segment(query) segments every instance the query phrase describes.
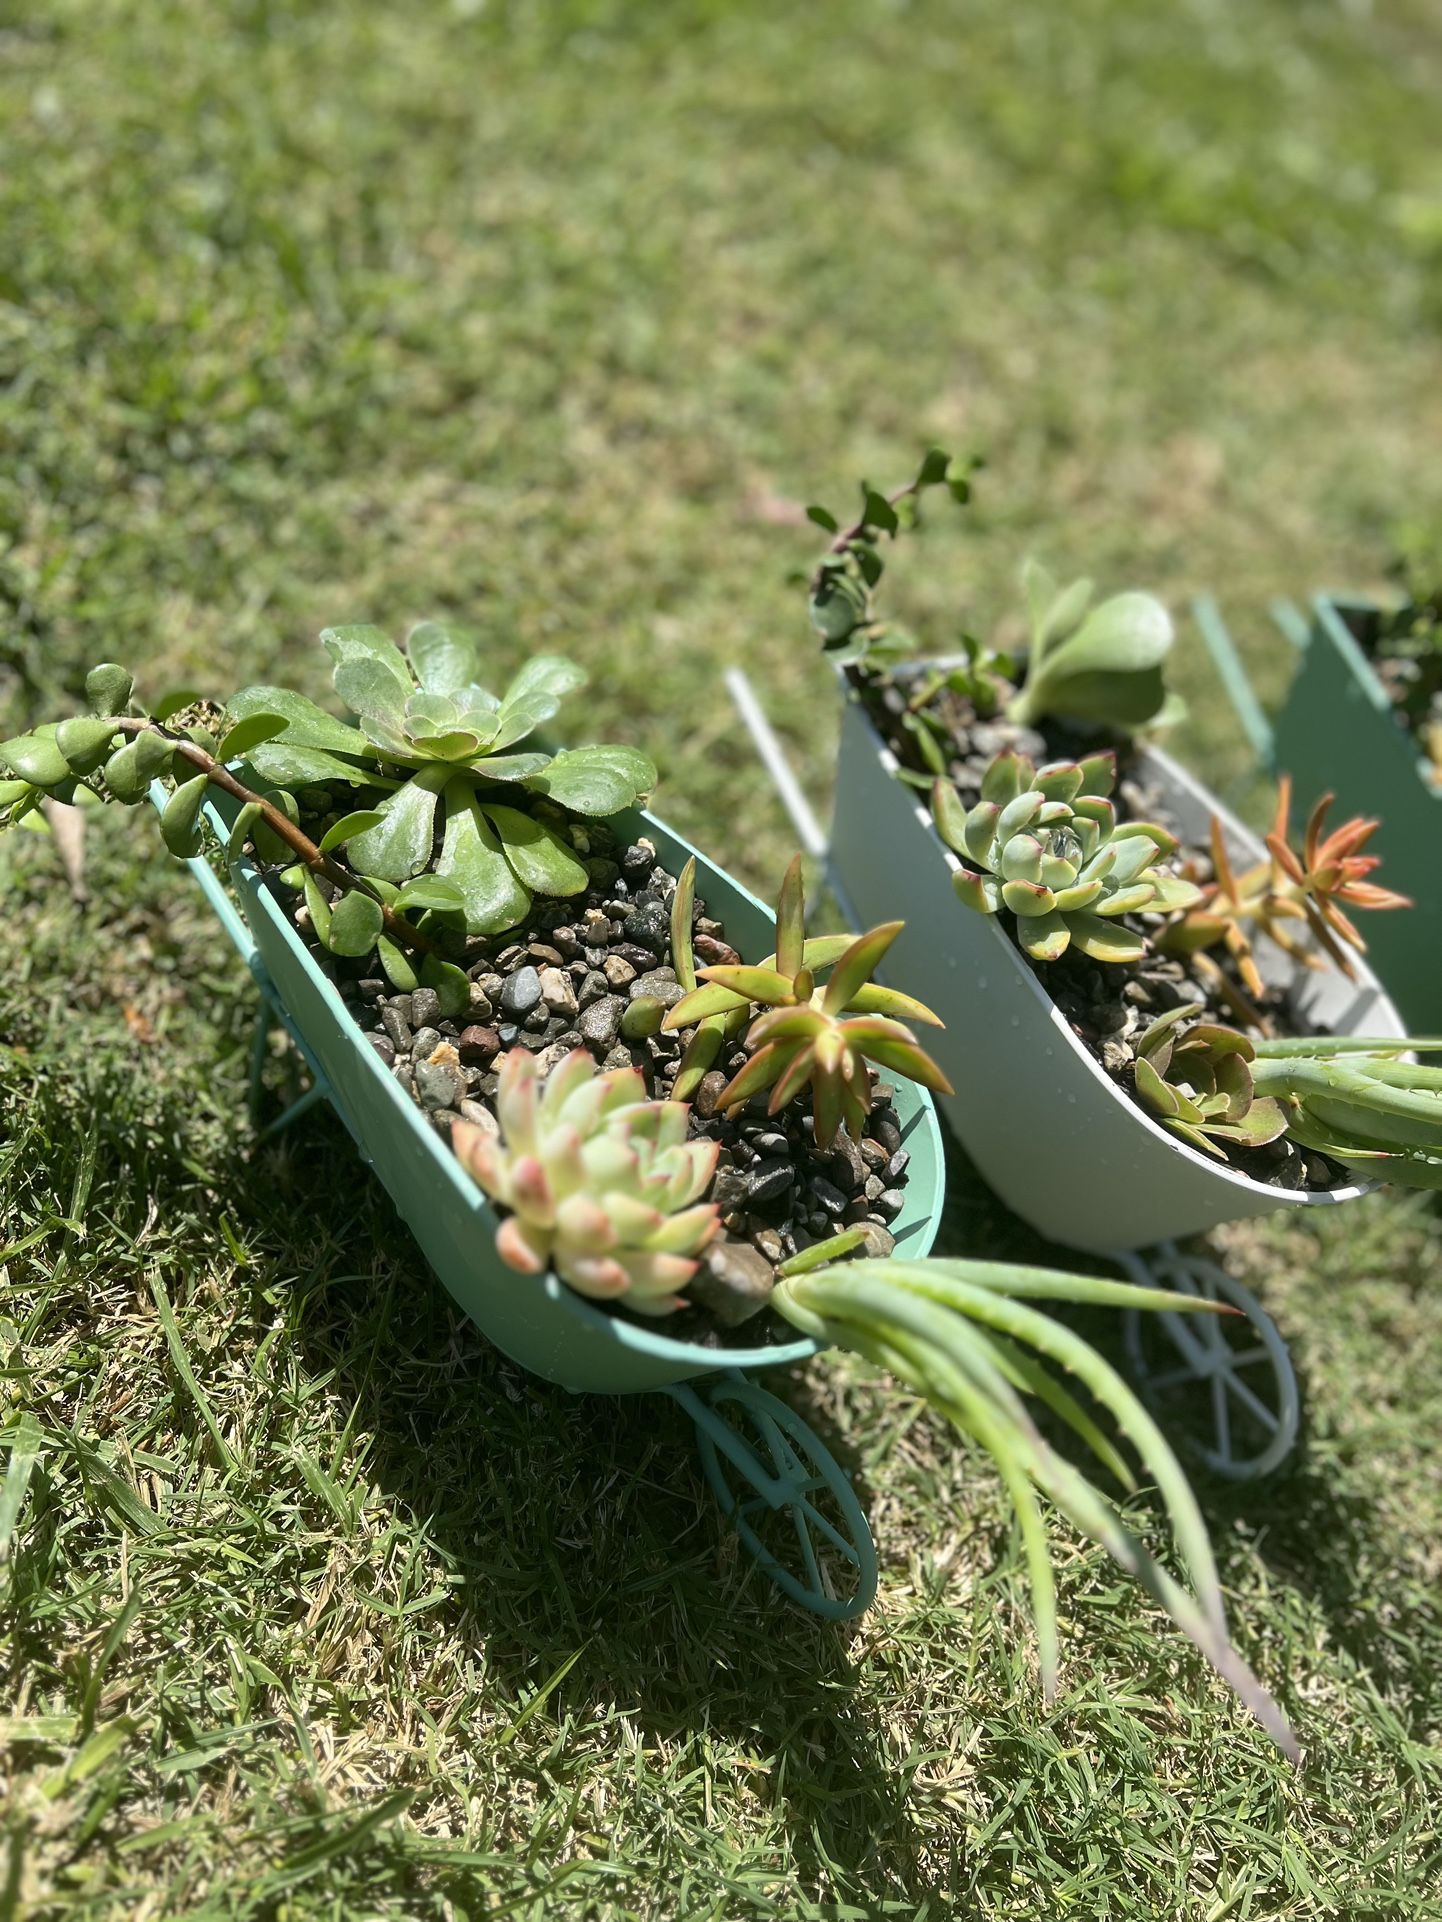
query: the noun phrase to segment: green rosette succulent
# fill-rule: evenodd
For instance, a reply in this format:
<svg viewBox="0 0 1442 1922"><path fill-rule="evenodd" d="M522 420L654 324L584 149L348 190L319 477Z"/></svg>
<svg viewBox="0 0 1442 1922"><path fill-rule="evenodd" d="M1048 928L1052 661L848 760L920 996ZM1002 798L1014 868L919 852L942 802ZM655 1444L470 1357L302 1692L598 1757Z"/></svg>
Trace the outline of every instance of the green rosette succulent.
<svg viewBox="0 0 1442 1922"><path fill-rule="evenodd" d="M1146 940L1120 920L1129 913L1165 913L1190 907L1200 899L1199 889L1160 865L1179 846L1174 836L1153 822L1119 822L1110 796L1116 780L1115 755L1110 751L1038 768L1026 757L1010 749L994 757L983 778L980 801L968 811L950 782L938 778L933 789L933 814L943 840L967 865L952 877L958 898L981 914L998 914L1004 906L1017 917L1017 942L1034 960L1056 960L1073 945L1094 960L1109 962L1134 962L1146 952Z"/></svg>
<svg viewBox="0 0 1442 1922"><path fill-rule="evenodd" d="M1193 1002L1166 1012L1145 1031L1138 1042L1134 1076L1137 1095L1162 1123L1190 1145L1218 1159L1227 1159L1220 1143L1254 1148L1278 1139L1287 1129L1287 1116L1277 1099L1256 1095L1253 1070L1257 1049L1248 1037L1226 1026L1201 1021L1182 1032L1181 1024L1204 1012L1201 1003Z"/></svg>
<svg viewBox="0 0 1442 1922"><path fill-rule="evenodd" d="M359 725L343 723L293 691L267 686L247 688L229 704L230 722L269 720L274 731L248 751L247 761L261 779L282 789L338 782L381 791L373 821L347 842L347 859L358 873L398 887L424 871L438 881L470 934L498 933L524 921L534 894L562 898L584 891L589 878L582 851L535 808L538 800L586 816L605 816L637 803L655 785L656 769L647 757L625 746L599 745L552 752L518 748L587 678L579 667L558 656L534 656L499 697L481 684L475 643L432 621L411 629L403 651L374 626L327 629L320 637L333 662L333 685Z"/></svg>
<svg viewBox="0 0 1442 1922"><path fill-rule="evenodd" d="M719 1229L717 1205L700 1201L714 1174L720 1147L715 1142L686 1140L689 1110L684 1103L649 1101L641 1074L632 1068L599 1075L590 1054L578 1049L561 1061L542 1085L534 1055L518 1046L500 1062L497 1103L500 1137L466 1121L453 1124L453 1144L461 1163L491 1198L510 1211L496 1234L497 1252L506 1264L520 1273L539 1274L551 1267L568 1286L593 1299L618 1300L644 1316L663 1316L688 1305L678 1293L695 1272L699 1256Z"/></svg>

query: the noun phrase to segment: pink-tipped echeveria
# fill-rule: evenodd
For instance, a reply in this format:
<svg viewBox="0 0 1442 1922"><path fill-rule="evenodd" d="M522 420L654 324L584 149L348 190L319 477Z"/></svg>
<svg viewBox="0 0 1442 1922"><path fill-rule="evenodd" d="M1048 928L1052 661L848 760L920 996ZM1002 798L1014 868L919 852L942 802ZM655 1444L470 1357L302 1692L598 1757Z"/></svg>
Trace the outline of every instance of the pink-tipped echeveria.
<svg viewBox="0 0 1442 1922"><path fill-rule="evenodd" d="M632 1068L598 1075L592 1056L580 1049L563 1058L543 1084L534 1055L515 1047L500 1062L497 1102L499 1137L467 1121L454 1124L452 1142L463 1166L494 1201L509 1211L496 1234L496 1250L507 1265L521 1273L540 1274L550 1267L575 1291L597 1299L616 1300L644 1315L663 1316L687 1305L677 1293L695 1273L699 1256L718 1230L718 1208L700 1200L712 1180L719 1151L715 1142L687 1141L687 1105L647 1099L642 1076Z"/></svg>
<svg viewBox="0 0 1442 1922"><path fill-rule="evenodd" d="M1110 751L1038 768L1026 757L1009 749L995 757L984 774L979 802L966 810L952 784L939 778L933 788L933 812L940 835L965 864L952 878L959 899L989 916L1007 908L1016 916L1018 944L1035 960L1056 960L1072 945L1096 961L1134 962L1146 952L1146 940L1119 918L1131 913L1166 913L1194 905L1201 897L1196 887L1159 864L1179 847L1175 838L1155 822L1118 822L1110 795L1116 779L1115 755Z"/></svg>

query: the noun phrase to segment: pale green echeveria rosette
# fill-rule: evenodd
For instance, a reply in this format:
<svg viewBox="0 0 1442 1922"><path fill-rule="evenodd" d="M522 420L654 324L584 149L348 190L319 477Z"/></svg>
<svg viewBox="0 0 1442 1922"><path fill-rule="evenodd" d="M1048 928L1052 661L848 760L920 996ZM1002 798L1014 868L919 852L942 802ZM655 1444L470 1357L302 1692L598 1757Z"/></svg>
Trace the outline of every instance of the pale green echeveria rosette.
<svg viewBox="0 0 1442 1922"><path fill-rule="evenodd" d="M1193 905L1201 897L1198 888L1161 865L1179 847L1175 837L1157 823L1118 822L1111 794L1116 778L1115 755L1110 751L1036 768L1029 758L1009 749L995 757L984 774L979 802L966 810L952 784L938 779L933 788L933 812L940 835L965 864L952 878L959 899L980 913L997 914L1004 906L1017 916L1017 939L1024 951L1037 960L1057 960L1072 944L1094 960L1112 962L1136 961L1146 952L1146 940L1120 918L1133 913L1166 913Z"/></svg>
<svg viewBox="0 0 1442 1922"><path fill-rule="evenodd" d="M471 934L499 933L523 922L534 895L565 898L583 892L590 881L583 850L566 831L559 809L598 818L638 803L656 783L656 768L645 755L624 746L595 745L556 752L519 748L587 679L582 669L558 655L532 657L499 697L482 685L476 643L433 621L411 629L404 652L374 626L326 629L321 638L333 662L333 686L360 725L343 724L288 689L247 688L229 707L233 718L270 713L285 724L280 732L254 749L248 759L258 775L282 787L343 781L384 790L374 823L347 841L347 857L356 872L394 886L425 872L437 882ZM555 804L550 819L537 810L537 801Z"/></svg>
<svg viewBox="0 0 1442 1922"><path fill-rule="evenodd" d="M582 1295L621 1302L641 1314L661 1317L687 1305L678 1293L696 1272L699 1257L719 1229L719 1209L699 1199L712 1181L719 1152L716 1142L687 1141L687 1104L648 1100L642 1076L632 1068L598 1075L591 1055L579 1049L560 1062L542 1084L534 1055L515 1047L501 1061L496 1109L500 1136L465 1121L453 1125L453 1145L464 1167L495 1202L510 1211L497 1232L496 1250L508 1267L532 1275L550 1268Z"/></svg>

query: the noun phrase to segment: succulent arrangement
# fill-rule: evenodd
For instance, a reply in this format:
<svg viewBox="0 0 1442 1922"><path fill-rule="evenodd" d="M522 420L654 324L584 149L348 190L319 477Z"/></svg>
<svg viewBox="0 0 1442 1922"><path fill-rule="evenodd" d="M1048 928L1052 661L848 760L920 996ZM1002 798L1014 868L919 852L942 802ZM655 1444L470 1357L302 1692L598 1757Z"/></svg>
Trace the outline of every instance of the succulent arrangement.
<svg viewBox="0 0 1442 1922"><path fill-rule="evenodd" d="M769 1113L774 1114L809 1089L818 1147L830 1148L842 1127L859 1139L870 1105L868 1059L936 1091L952 1093L951 1084L898 1015L940 1026L939 1016L915 1000L870 979L904 924L886 923L856 938L832 937L807 942L801 859L797 855L787 869L776 903L776 952L761 966L717 964L694 971L698 984L666 1013L662 1027L671 1030L743 1014L755 1002L764 1008L745 1031L750 1058L721 1091L717 1105L729 1110L770 1089ZM818 983L817 970L830 968L826 981Z"/></svg>
<svg viewBox="0 0 1442 1922"><path fill-rule="evenodd" d="M1257 1047L1247 1036L1226 1026L1194 1019L1203 1012L1202 1003L1187 1003L1168 1011L1149 1026L1138 1040L1134 1074L1136 1090L1143 1103L1183 1140L1215 1158L1227 1159L1219 1142L1241 1147L1262 1147L1287 1131L1288 1116L1275 1098L1257 1095L1253 1070Z"/></svg>
<svg viewBox="0 0 1442 1922"><path fill-rule="evenodd" d="M965 810L953 785L938 777L933 790L933 813L940 835L960 858L975 864L953 874L955 892L968 907L992 916L1007 908L1016 916L1018 942L1035 960L1054 961L1073 946L1094 960L1132 962L1145 953L1145 939L1118 918L1131 913L1167 914L1200 901L1200 890L1160 864L1178 849L1176 838L1155 823L1119 822L1110 796L1116 780L1116 756L1108 750L1075 762L1054 762L1038 770L1028 758L1007 749L988 766L977 805Z"/></svg>
<svg viewBox="0 0 1442 1922"><path fill-rule="evenodd" d="M719 1150L715 1142L687 1140L688 1109L681 1102L649 1100L643 1078L634 1068L600 1075L590 1054L573 1050L542 1083L535 1055L518 1046L502 1057L496 1106L499 1134L464 1119L453 1126L453 1146L463 1166L493 1200L509 1211L496 1234L496 1249L507 1266L523 1274L538 1275L551 1268L578 1293L601 1300L622 1300L638 1313L660 1317L686 1305L677 1292L694 1275L699 1255L720 1228L717 1206L700 1200L713 1178Z"/></svg>

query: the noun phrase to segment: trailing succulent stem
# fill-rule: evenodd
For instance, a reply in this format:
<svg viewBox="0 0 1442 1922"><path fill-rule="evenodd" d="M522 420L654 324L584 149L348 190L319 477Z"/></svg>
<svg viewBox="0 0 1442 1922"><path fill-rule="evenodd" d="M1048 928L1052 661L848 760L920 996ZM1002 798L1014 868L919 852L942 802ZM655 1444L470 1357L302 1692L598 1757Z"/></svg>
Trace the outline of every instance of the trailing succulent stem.
<svg viewBox="0 0 1442 1922"><path fill-rule="evenodd" d="M1180 1466L1155 1422L1115 1370L1082 1337L1029 1303L1049 1301L1179 1312L1215 1309L1214 1303L1121 1282L981 1261L858 1260L780 1281L772 1300L779 1312L808 1335L854 1349L896 1373L992 1455L1016 1510L1032 1584L1044 1687L1050 1697L1057 1673L1057 1608L1040 1493L1076 1528L1108 1551L1170 1614L1288 1755L1297 1756L1296 1741L1277 1705L1230 1644L1216 1568L1204 1523ZM1045 1404L1130 1491L1135 1485L1115 1447L1049 1364L1072 1374L1116 1422L1162 1495L1195 1595L1172 1578L1128 1530L1111 1500L1040 1435L1025 1402L1028 1395Z"/></svg>
<svg viewBox="0 0 1442 1922"><path fill-rule="evenodd" d="M776 953L762 966L716 965L691 972L697 984L667 1014L663 1026L670 1031L745 1014L752 1003L763 1008L745 1034L750 1057L718 1096L718 1106L727 1110L769 1089L772 1115L810 1089L817 1147L830 1148L842 1127L859 1139L871 1107L868 1059L942 1093L952 1093L951 1084L898 1015L941 1026L939 1018L915 999L872 983L871 976L904 924L886 923L861 936L805 940L801 858L798 854L785 872L776 907ZM816 970L830 965L829 979L819 984ZM693 1041L682 1066L692 1068Z"/></svg>
<svg viewBox="0 0 1442 1922"><path fill-rule="evenodd" d="M1009 695L1008 717L1027 726L1053 715L1127 730L1170 723L1179 717L1183 705L1166 691L1162 670L1175 638L1168 611L1152 596L1130 590L1093 605L1093 584L1083 578L1060 588L1043 566L1031 559L1022 570L1032 632L1026 677L1018 689L1016 662L963 634L964 662L939 665L922 683L928 691L903 717L933 773L945 773L944 752L924 714L926 702L945 687L971 701L978 714L991 715ZM820 505L807 508L808 517L833 537L810 580L809 616L828 653L839 663L883 671L920 656L917 641L879 615L876 595L884 569L880 541L919 523L922 500L929 489L943 485L956 502L968 502L977 461L961 461L933 448L910 481L887 496L862 482L862 513L848 525Z"/></svg>
<svg viewBox="0 0 1442 1922"><path fill-rule="evenodd" d="M200 809L206 787L213 787L242 805L230 842L235 849L250 831L263 826L296 858L305 873L322 877L345 896L355 892L364 899L358 919L402 946L428 954L432 944L423 933L376 895L371 886L334 860L326 846L315 843L275 799L246 785L224 762L238 757L234 743L240 727L212 746L147 717L111 714L75 717L0 745L0 758L18 778L0 788L0 808L6 821L20 819L45 792L70 801L82 783L100 797L133 806L145 798L155 779L175 778L180 781L161 813L161 832L171 853L188 859L200 852ZM107 666L95 674L129 675ZM179 768L195 770L182 778Z"/></svg>
<svg viewBox="0 0 1442 1922"><path fill-rule="evenodd" d="M953 784L939 778L933 787L933 814L940 834L965 865L952 877L956 894L966 905L989 916L1008 908L1017 918L1017 941L1034 960L1057 960L1072 944L1095 961L1130 962L1146 953L1146 940L1118 918L1131 913L1166 913L1198 901L1199 890L1160 865L1179 845L1163 827L1145 822L1118 823L1110 795L1116 781L1116 757L1110 751L1038 768L1026 757L1010 750L997 755L987 768L977 805L965 810Z"/></svg>

